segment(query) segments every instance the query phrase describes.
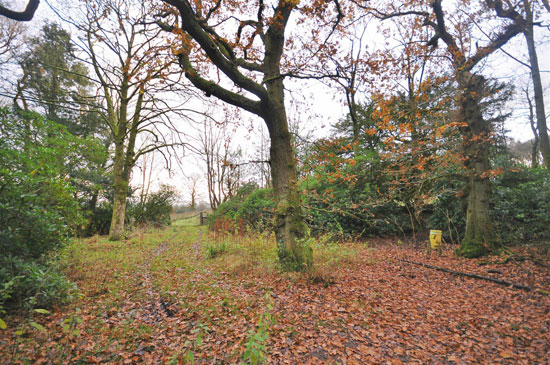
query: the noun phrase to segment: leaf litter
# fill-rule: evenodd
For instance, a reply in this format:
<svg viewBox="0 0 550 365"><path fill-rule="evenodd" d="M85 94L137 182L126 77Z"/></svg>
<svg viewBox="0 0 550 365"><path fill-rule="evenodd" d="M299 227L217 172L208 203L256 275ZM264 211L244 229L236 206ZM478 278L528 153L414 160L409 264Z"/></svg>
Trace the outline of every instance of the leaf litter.
<svg viewBox="0 0 550 365"><path fill-rule="evenodd" d="M450 248L439 255L426 256L421 249L396 245L393 241L374 240L369 244L349 244L355 254L352 260L333 261L320 275L283 273L248 251L250 257L235 248L213 259L199 253L207 248L197 227L183 227L170 237L156 240L154 235L145 243L129 240L121 244L127 254L123 261L107 259L115 248L106 243L77 242L81 256L77 257L71 271L84 295L70 306L55 309L51 315L34 318L45 330L26 329L23 335L15 333L25 327L25 319L15 316L7 318L8 329L0 332L0 358L3 363L189 363L240 363L252 333L258 330L258 323L267 310L265 294L272 300L265 356L268 363L310 364L325 363L385 363L390 364L413 363L544 363L550 351L550 297L539 291L524 291L409 264L408 260L459 271L489 276L546 290L550 289L550 269L524 253L512 255L528 259L509 260L502 256L474 260L454 257ZM273 249L271 240L267 239L263 250ZM63 328L62 323L72 323L73 332ZM215 241L221 238L207 235L205 240ZM243 246L247 239L237 238Z"/></svg>

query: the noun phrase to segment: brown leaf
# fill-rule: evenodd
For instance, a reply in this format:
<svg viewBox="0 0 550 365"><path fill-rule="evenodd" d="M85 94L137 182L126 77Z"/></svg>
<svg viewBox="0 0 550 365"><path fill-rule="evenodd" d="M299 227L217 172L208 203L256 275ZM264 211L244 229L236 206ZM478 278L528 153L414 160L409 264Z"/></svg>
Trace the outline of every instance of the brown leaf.
<svg viewBox="0 0 550 365"><path fill-rule="evenodd" d="M507 359L515 357L514 353L509 350L501 350L499 354L501 358Z"/></svg>

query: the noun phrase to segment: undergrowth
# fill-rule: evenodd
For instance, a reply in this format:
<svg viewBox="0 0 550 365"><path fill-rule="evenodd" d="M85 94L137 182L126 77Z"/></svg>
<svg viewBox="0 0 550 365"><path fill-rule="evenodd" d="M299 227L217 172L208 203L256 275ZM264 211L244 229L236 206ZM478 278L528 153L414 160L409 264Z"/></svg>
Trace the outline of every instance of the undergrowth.
<svg viewBox="0 0 550 365"><path fill-rule="evenodd" d="M194 323L187 342L165 362L192 363L203 356L207 348L215 346L217 334L229 328L242 330L244 335L230 339L235 350L222 356L225 362L265 363L269 354L269 334L274 324L273 298L269 295L261 297L255 287L260 281L266 284L259 290L269 293L275 282L288 281L288 286L303 282L329 285L339 279L338 270L355 261L359 254L360 245L340 245L328 237L310 242L314 252L315 264L309 271L297 273L284 272L278 263L274 234L217 235L206 232L194 222L182 220L165 229L145 229L133 231L126 240L114 242L103 236L75 240L61 251L61 259L66 263L64 273L79 286L80 295L71 306L50 314L32 311L34 317L24 325L24 336L14 334L18 330L14 319L0 314L14 341L14 361L34 358L24 347L28 336L43 344L52 335L60 336L68 343L73 343L86 333L94 333L94 338L102 339L85 349L85 358L92 360L106 356L104 351L111 351L109 361L122 361L135 352L135 342L147 337L167 324L160 320L154 325L142 322L147 316L150 300L143 282L143 273L150 273L151 287L168 303L172 303L174 313L187 319L183 323ZM72 362L76 355L68 345L60 344L51 353L60 362ZM115 340L122 337L128 339L128 344ZM34 304L33 309L42 308ZM163 250L157 250L163 243ZM10 292L10 286L3 291Z"/></svg>
<svg viewBox="0 0 550 365"><path fill-rule="evenodd" d="M243 360L246 362L254 365L266 363L268 350L267 346L267 342L269 338L269 332L270 326L274 325L276 322L272 315L273 305L273 300L269 292L264 295L264 300L265 310L261 315L255 330L256 331L250 330L248 340L245 345L245 351L243 355Z"/></svg>

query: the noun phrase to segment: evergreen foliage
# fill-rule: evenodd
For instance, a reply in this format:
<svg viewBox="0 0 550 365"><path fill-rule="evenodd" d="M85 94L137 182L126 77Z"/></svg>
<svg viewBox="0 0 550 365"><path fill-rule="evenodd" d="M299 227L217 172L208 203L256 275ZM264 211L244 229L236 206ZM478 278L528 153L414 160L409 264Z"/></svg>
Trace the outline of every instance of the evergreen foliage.
<svg viewBox="0 0 550 365"><path fill-rule="evenodd" d="M68 292L60 286L68 286L48 263L50 254L65 244L69 236L75 232L84 222L74 188L71 184L70 171L87 168L83 161L81 151L93 151L97 146L94 140L78 138L68 133L64 127L56 123L45 120L42 116L34 113L15 113L3 107L0 111L0 265L3 269L0 275L0 287L4 287L2 303L22 303L31 300L41 305L51 304L57 289Z"/></svg>
<svg viewBox="0 0 550 365"><path fill-rule="evenodd" d="M156 226L165 226L170 224L170 214L172 211L172 207L177 194L173 187L166 185L162 185L159 190L149 195L142 201L132 204L128 208L129 212L129 220L134 222L135 225L152 224Z"/></svg>

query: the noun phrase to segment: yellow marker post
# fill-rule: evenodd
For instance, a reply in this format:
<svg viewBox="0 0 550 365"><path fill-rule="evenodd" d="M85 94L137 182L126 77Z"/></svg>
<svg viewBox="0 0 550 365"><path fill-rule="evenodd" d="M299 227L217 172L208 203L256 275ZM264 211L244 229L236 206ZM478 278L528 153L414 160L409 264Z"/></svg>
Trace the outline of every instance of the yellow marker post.
<svg viewBox="0 0 550 365"><path fill-rule="evenodd" d="M442 231L440 230L430 230L429 241L428 245L427 246L427 252L428 256L430 256L432 249L438 251L441 256L442 250Z"/></svg>
<svg viewBox="0 0 550 365"><path fill-rule="evenodd" d="M440 230L430 230L430 240L431 248L435 250L437 249L441 249L442 235L442 231Z"/></svg>

